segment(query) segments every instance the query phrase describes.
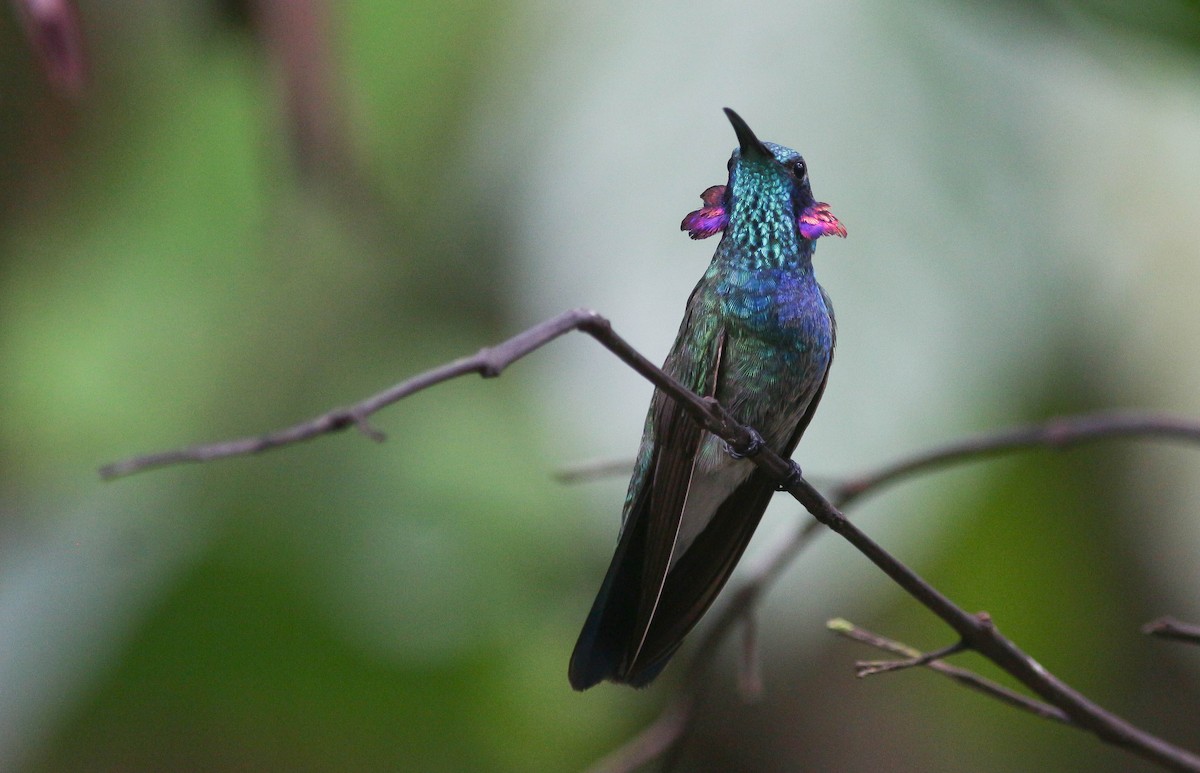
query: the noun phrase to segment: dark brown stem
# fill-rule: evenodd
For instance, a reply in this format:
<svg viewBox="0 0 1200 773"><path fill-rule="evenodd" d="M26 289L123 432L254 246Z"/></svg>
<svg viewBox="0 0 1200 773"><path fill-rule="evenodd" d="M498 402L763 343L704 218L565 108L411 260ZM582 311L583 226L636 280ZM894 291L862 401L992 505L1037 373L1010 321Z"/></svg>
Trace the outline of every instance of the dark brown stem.
<svg viewBox="0 0 1200 773"><path fill-rule="evenodd" d="M920 665L944 675L967 687L1037 716L1073 726L1074 724L1065 712L1049 704L1031 699L968 670L934 659L928 659ZM828 621L827 627L837 634L907 658L912 662L928 658L916 649L858 627L842 619Z"/></svg>
<svg viewBox="0 0 1200 773"><path fill-rule="evenodd" d="M695 697L685 691L671 701L654 722L647 726L635 737L607 755L588 769L588 773L625 773L639 769L651 761L661 758L676 745L688 726Z"/></svg>
<svg viewBox="0 0 1200 773"><path fill-rule="evenodd" d="M1200 423L1172 417L1146 414L1102 412L1098 413L1055 418L1043 423L984 434L931 449L902 459L888 466L842 482L832 490L831 499L843 508L862 496L921 472L1020 450L1040 448L1064 448L1075 445L1119 438L1166 439L1195 443L1200 441Z"/></svg>
<svg viewBox="0 0 1200 773"><path fill-rule="evenodd" d="M588 309L575 309L541 323L494 347L485 348L474 354L422 373L348 407L336 408L307 421L267 434L137 456L105 465L99 471L101 478L109 480L153 468L189 462L203 462L239 455L254 454L355 427L374 440L382 441L385 437L368 423L369 417L383 408L415 393L460 376L476 373L486 378L498 376L508 365L571 330L597 324L607 328L609 322Z"/></svg>
<svg viewBox="0 0 1200 773"><path fill-rule="evenodd" d="M698 423L769 474L819 521L849 542L910 595L949 625L967 646L984 655L1065 714L1076 725L1171 770L1200 772L1200 758L1141 730L1094 704L1050 673L1001 634L986 616L968 614L863 533L801 476L794 464L763 446L755 431L737 422L717 401L698 397L643 356L612 330L609 321L594 311L579 308L546 321L494 347L424 373L346 409L338 409L291 428L259 437L133 458L104 468L100 474L109 478L159 465L185 461L200 461L260 451L354 426L364 427L371 414L411 394L470 372L494 378L508 365L571 330L585 332L669 396ZM1069 428L1045 433L1044 427L1039 440L1031 435L1010 437L1007 441L981 439L904 463L841 493L843 502L852 500L857 494L920 469L966 456L994 453L1009 447L1069 443ZM673 716L663 715L655 725L660 731L652 739L660 750L671 747L684 731L692 699L686 698L677 706L684 716L679 730L671 730ZM759 570L762 578L771 578L786 565L786 556L799 550L805 539L802 531ZM748 610L769 580L746 588L734 598L732 606ZM1088 431L1076 429L1076 437L1135 433L1132 427L1105 430L1094 426ZM703 644L715 641L711 632ZM1180 435L1195 437L1190 430Z"/></svg>
<svg viewBox="0 0 1200 773"><path fill-rule="evenodd" d="M901 660L881 661L858 661L855 665L856 676L860 678L916 667L925 666L965 650L967 646L961 641L954 644L932 651L911 656Z"/></svg>
<svg viewBox="0 0 1200 773"><path fill-rule="evenodd" d="M1109 743L1125 748L1168 769L1184 771L1200 771L1200 757L1165 742L1096 705L1052 674L1000 633L990 620L963 611L914 572L885 551L856 527L804 480L799 480L787 488L815 517L853 545L915 599L943 620L974 650L991 660L1046 701L1062 710L1073 722ZM782 477L787 474L771 460L761 466Z"/></svg>
<svg viewBox="0 0 1200 773"><path fill-rule="evenodd" d="M1200 626L1182 622L1170 617L1162 617L1144 625L1141 629L1142 633L1166 639L1181 641L1193 644L1200 644Z"/></svg>
<svg viewBox="0 0 1200 773"><path fill-rule="evenodd" d="M742 647L740 668L738 674L738 686L739 692L745 702L752 702L761 698L763 690L761 670L760 649L758 642L758 617L749 609L743 619L743 630Z"/></svg>
<svg viewBox="0 0 1200 773"><path fill-rule="evenodd" d="M553 471L553 477L560 482L566 484L572 484L616 477L628 477L633 471L634 463L632 458L623 458L619 459L608 459L592 460L564 465Z"/></svg>
<svg viewBox="0 0 1200 773"><path fill-rule="evenodd" d="M79 97L87 80L87 60L84 50L84 42L76 3L71 0L13 0L26 36L40 59L49 82L63 95L69 97Z"/></svg>

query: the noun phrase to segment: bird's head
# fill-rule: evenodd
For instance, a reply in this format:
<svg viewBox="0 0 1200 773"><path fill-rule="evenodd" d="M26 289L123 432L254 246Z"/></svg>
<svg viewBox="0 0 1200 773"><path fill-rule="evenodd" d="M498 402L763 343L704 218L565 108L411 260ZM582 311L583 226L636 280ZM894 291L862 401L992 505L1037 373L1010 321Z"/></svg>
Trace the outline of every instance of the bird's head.
<svg viewBox="0 0 1200 773"><path fill-rule="evenodd" d="M794 220L799 236L811 240L828 235L846 236L846 229L829 210L828 204L814 201L809 181L807 165L801 155L791 148L759 140L743 119L731 109L725 107L725 112L733 127L739 143L728 161L728 184L709 187L701 195L703 207L688 214L680 226L694 239L706 238L724 230L728 225L731 213L737 212L743 217L755 219L767 216L772 211L786 210Z"/></svg>

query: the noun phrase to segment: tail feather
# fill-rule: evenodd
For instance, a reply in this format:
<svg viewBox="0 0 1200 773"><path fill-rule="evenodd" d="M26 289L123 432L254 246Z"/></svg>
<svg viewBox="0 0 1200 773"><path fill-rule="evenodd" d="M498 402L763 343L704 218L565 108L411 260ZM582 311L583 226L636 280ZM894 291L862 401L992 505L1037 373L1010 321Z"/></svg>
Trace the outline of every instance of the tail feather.
<svg viewBox="0 0 1200 773"><path fill-rule="evenodd" d="M633 638L641 587L645 534L644 523L633 522L622 532L611 563L575 646L570 662L568 676L573 689L585 690L604 680L621 681L620 674L629 644Z"/></svg>
<svg viewBox="0 0 1200 773"><path fill-rule="evenodd" d="M764 474L756 472L722 503L708 527L701 532L666 577L657 611L649 621L639 624L638 612L642 594L649 583L644 582L646 518L632 519L622 533L614 557L573 652L569 670L570 683L577 690L585 690L604 680L644 687L663 670L684 639L714 601L749 542L775 489Z"/></svg>

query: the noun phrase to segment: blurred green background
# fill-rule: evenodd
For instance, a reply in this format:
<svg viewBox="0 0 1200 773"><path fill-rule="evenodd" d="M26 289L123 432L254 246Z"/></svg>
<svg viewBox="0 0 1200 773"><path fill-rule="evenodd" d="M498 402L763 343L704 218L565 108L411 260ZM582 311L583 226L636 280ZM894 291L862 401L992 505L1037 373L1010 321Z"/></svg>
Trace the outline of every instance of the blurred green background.
<svg viewBox="0 0 1200 773"><path fill-rule="evenodd" d="M936 442L1068 411L1129 407L1200 415L1200 5L1180 2L822 3L275 2L78 2L88 68L81 90L53 89L10 4L0 18L0 770L582 770L639 730L674 692L690 650L647 692L608 686L573 694L565 663L614 545L624 479L565 487L551 477L565 463L633 455L650 387L584 336L568 336L491 381L461 379L379 414L383 446L349 433L261 456L168 469L101 484L94 468L126 454L271 430L356 399L576 305L596 307L651 358L662 358L715 243L690 243L676 228L706 186L722 182L733 136L719 108L734 106L763 138L797 147L851 238L821 243L816 270L839 310L840 350L825 402L797 456L817 482L868 469ZM1140 636L1137 626L1162 613L1200 620L1200 458L1192 449L1126 444L1017 457L928 477L873 499L856 513L865 529L968 609L985 609L1039 661L1104 705L1177 743L1199 749L1200 653ZM853 660L878 656L822 630L837 615L926 649L949 643L949 632L837 539L822 538L770 593L762 618L764 698L748 706L736 695L734 646L727 648L674 770L1133 771L1151 767L1082 733L1028 717L922 672L855 681ZM758 546L803 515L781 500L764 525Z"/></svg>

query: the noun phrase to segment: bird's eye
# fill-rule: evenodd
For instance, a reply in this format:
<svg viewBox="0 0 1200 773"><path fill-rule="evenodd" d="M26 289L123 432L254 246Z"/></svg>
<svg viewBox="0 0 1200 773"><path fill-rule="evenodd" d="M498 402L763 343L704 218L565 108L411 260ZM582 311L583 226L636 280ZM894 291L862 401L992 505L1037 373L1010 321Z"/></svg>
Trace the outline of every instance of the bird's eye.
<svg viewBox="0 0 1200 773"><path fill-rule="evenodd" d="M802 160L798 160L792 165L791 170L794 176L798 179L802 179L806 173L806 163Z"/></svg>

